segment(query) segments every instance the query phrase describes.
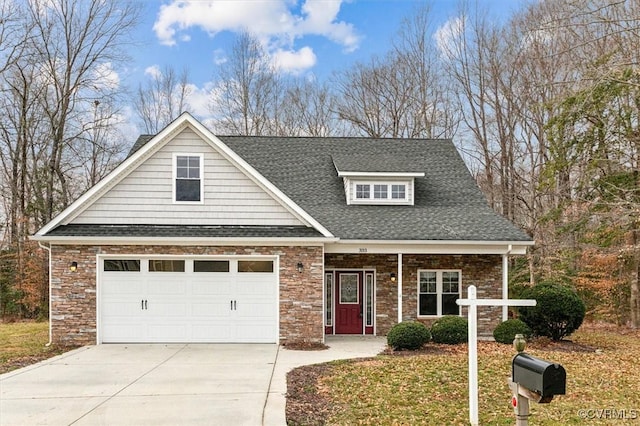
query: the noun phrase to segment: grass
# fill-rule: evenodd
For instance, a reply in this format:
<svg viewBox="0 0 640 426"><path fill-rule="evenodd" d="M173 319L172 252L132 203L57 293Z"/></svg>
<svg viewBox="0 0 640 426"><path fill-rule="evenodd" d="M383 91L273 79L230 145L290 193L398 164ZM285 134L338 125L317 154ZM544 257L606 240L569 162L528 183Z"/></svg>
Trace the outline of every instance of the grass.
<svg viewBox="0 0 640 426"><path fill-rule="evenodd" d="M62 353L69 348L61 348L53 346L45 346L49 340L48 327L48 322L15 322L11 323L0 323L0 374L19 368Z"/></svg>
<svg viewBox="0 0 640 426"><path fill-rule="evenodd" d="M323 404L333 407L325 424L338 425L350 424L373 425L468 425L467 345L450 346L429 344L424 352L418 355L381 355L373 359L333 363L317 381L319 396L330 399ZM567 395L558 396L549 404L531 403L531 425L576 425L586 422L590 425L617 424L640 424L640 361L640 332L593 327L585 327L570 337L572 342L557 343L541 339L530 344L526 351L532 355L562 364L567 372ZM511 360L515 352L511 346L492 342L479 342L479 416L481 425L513 425L516 419L510 404L511 396L507 381L511 373Z"/></svg>

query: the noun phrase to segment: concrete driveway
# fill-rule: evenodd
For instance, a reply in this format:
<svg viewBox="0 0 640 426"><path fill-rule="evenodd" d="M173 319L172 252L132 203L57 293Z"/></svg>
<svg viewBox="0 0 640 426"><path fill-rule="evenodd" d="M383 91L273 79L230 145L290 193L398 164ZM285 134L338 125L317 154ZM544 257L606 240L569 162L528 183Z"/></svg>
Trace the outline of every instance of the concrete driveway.
<svg viewBox="0 0 640 426"><path fill-rule="evenodd" d="M359 337L327 339L328 350L316 351L302 351L286 350L274 344L168 344L104 345L84 347L26 368L14 371L0 376L0 425L250 425L285 425L286 372L297 366L340 359L374 356L385 347L385 338Z"/></svg>

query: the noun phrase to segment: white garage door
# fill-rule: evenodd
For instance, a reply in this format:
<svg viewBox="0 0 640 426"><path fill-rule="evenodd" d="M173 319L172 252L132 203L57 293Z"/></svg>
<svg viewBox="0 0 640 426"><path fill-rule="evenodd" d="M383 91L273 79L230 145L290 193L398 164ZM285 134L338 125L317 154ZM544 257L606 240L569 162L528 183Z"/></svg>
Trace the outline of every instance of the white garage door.
<svg viewBox="0 0 640 426"><path fill-rule="evenodd" d="M184 259L138 258L133 256L126 259L112 259L106 258L101 260L99 316L100 338L102 343L171 342L228 342L277 343L278 312L277 301L277 277L274 259Z"/></svg>

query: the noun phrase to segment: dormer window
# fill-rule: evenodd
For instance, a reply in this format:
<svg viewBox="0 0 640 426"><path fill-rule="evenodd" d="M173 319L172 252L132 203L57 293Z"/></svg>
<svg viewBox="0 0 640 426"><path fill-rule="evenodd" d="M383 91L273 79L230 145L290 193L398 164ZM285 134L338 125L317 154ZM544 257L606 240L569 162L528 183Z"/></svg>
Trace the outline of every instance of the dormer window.
<svg viewBox="0 0 640 426"><path fill-rule="evenodd" d="M381 182L377 183L373 182L360 183L356 180L354 180L355 190L355 201L393 202L399 202L406 203L408 200L407 195L408 193L407 188L410 184L410 182Z"/></svg>
<svg viewBox="0 0 640 426"><path fill-rule="evenodd" d="M203 154L174 154L174 202L202 203L203 199L203 183L202 174Z"/></svg>
<svg viewBox="0 0 640 426"><path fill-rule="evenodd" d="M374 204L379 205L414 205L415 179L424 177L423 165L415 162L411 157L403 157L396 154L369 156L359 155L333 155L332 157L338 176L343 179L346 201L350 205Z"/></svg>

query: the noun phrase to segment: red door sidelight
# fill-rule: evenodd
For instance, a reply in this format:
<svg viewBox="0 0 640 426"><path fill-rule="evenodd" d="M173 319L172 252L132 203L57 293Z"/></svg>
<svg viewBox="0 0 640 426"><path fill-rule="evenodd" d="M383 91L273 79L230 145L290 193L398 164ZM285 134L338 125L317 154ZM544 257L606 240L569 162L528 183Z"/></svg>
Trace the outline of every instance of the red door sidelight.
<svg viewBox="0 0 640 426"><path fill-rule="evenodd" d="M363 334L363 299L362 295L363 291L363 287L362 272L338 272L336 279L336 289L335 293L336 301L336 309L335 334Z"/></svg>

